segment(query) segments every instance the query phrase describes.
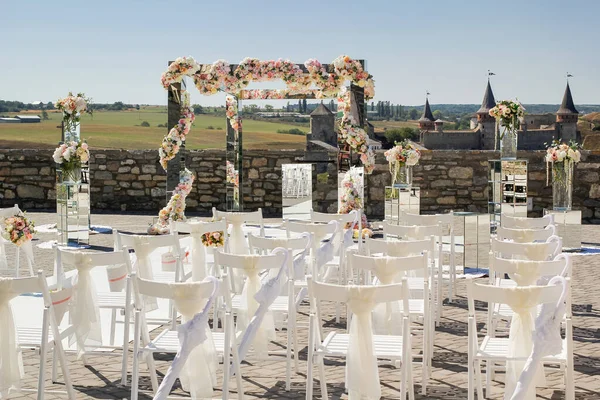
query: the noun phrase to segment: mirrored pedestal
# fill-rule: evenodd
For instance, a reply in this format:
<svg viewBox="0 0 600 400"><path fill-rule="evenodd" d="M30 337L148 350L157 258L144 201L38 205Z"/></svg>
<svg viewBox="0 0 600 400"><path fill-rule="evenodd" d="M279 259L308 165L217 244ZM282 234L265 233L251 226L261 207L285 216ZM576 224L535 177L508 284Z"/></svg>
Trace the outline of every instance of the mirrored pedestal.
<svg viewBox="0 0 600 400"><path fill-rule="evenodd" d="M463 265L466 272L475 272L480 269L487 269L489 265L490 237L490 214L469 212L454 212L454 216L456 249L456 261L457 265Z"/></svg>
<svg viewBox="0 0 600 400"><path fill-rule="evenodd" d="M80 181L74 182L70 181L56 183L56 188L57 214L58 246L81 247L89 247L90 206L89 187L89 183Z"/></svg>
<svg viewBox="0 0 600 400"><path fill-rule="evenodd" d="M527 217L527 184L528 160L489 160L488 179L489 190L488 207L488 212L491 216L490 220L492 233L495 231L495 227L500 224L500 218L502 214L518 217Z"/></svg>
<svg viewBox="0 0 600 400"><path fill-rule="evenodd" d="M401 187L385 186L385 220L391 223L400 224L402 221L402 217L403 213L420 214L420 187Z"/></svg>
<svg viewBox="0 0 600 400"><path fill-rule="evenodd" d="M578 210L562 211L545 209L543 214L553 214L556 228L557 228L557 234L562 238L563 244L563 250L580 250L581 248L582 237L581 230L582 212Z"/></svg>

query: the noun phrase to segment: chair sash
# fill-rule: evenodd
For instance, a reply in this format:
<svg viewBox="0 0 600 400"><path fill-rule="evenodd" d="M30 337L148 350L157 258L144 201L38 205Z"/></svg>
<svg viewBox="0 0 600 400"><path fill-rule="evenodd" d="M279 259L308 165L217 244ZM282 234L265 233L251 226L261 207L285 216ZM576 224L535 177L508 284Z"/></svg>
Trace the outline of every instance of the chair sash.
<svg viewBox="0 0 600 400"><path fill-rule="evenodd" d="M402 313L400 300L394 302L390 302L378 304L373 308L373 331L377 334L399 335L402 331ZM375 258L375 267L372 271L380 284L384 285L396 283L400 282L398 269L396 266L398 262L393 262L393 259L387 256Z"/></svg>
<svg viewBox="0 0 600 400"><path fill-rule="evenodd" d="M508 357L526 359L531 353L533 346L532 335L535 329L534 318L536 311L539 297L542 286L530 286L526 287L508 288L512 292L508 299L511 299L506 303L514 312L511 322L509 336L508 353ZM526 361L520 360L509 360L506 364L506 374L505 397L508 400L515 389L518 380L525 366ZM540 370L541 374L537 374L535 378L536 385L531 386L523 399L535 399L535 387L543 384L544 379L542 370Z"/></svg>
<svg viewBox="0 0 600 400"><path fill-rule="evenodd" d="M148 238L143 236L136 236L133 238L134 244L134 248L136 257L135 268L141 278L148 280L153 280L152 263L151 265L150 255L152 251ZM149 312L158 309L158 303L156 297L145 295L143 297L144 311Z"/></svg>
<svg viewBox="0 0 600 400"><path fill-rule="evenodd" d="M162 400L166 399L177 377L180 379L183 389L190 392L192 399L212 398L213 388L217 383L216 373L218 362L216 350L208 324L209 312L218 291L218 281L213 277L207 277L204 281L211 281L215 284L210 298L197 298L197 289L191 285L194 283L178 283L173 292L175 308L182 316L183 323L177 328L180 348L156 394L153 400Z"/></svg>
<svg viewBox="0 0 600 400"><path fill-rule="evenodd" d="M77 269L77 278L73 295L73 300L70 304L70 318L75 330L68 341L70 345L77 344L78 358L80 358L86 350L90 350L102 345L102 337L100 313L96 298L96 290L91 275L91 271L93 268L91 257L87 254L83 253L71 253L73 254L64 255L62 259L69 259Z"/></svg>
<svg viewBox="0 0 600 400"><path fill-rule="evenodd" d="M559 299L555 304L549 303L542 305L541 311L535 322L535 330L533 334L533 347L530 355L525 365L514 390L512 394L506 390L510 400L524 400L532 397L532 393L531 385L534 380L541 359L547 356L559 354L562 350L563 341L560 334L561 328L561 323L565 314L566 302L565 304L568 289L566 280L561 276L554 276L547 285L561 285L563 290ZM535 399L535 391L533 395Z"/></svg>
<svg viewBox="0 0 600 400"><path fill-rule="evenodd" d="M21 380L24 376L22 356L19 350L18 338L14 321L10 300L17 296L11 289L13 279L0 277L0 398L7 396L8 392L11 388L19 388Z"/></svg>
<svg viewBox="0 0 600 400"><path fill-rule="evenodd" d="M346 367L346 387L349 400L374 399L380 399L381 393L377 360L374 353L371 314L375 304L372 298L374 291L370 287L348 286L348 307L353 314L350 326L349 344Z"/></svg>
<svg viewBox="0 0 600 400"><path fill-rule="evenodd" d="M535 285L537 281L541 274L540 269L538 264L526 263L521 260L510 260L510 263L515 266L516 272L509 275L517 284L517 286L526 286Z"/></svg>
<svg viewBox="0 0 600 400"><path fill-rule="evenodd" d="M256 312L259 306L258 302L255 298L261 287L261 280L259 275L260 269L256 266L262 255L245 255L243 259L244 268L242 270L247 277L240 298L240 310L238 311L237 334L241 334L248 326L252 317ZM256 331L256 335L252 343L255 351L259 357L266 356L268 352L268 342L275 339L275 327L273 317L271 313L267 312L262 322Z"/></svg>

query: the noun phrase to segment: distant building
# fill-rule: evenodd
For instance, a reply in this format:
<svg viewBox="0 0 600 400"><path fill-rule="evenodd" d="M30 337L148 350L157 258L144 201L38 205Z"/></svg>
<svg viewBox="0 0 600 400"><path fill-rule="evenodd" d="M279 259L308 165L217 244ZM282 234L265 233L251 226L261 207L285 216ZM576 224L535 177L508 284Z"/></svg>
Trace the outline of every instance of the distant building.
<svg viewBox="0 0 600 400"><path fill-rule="evenodd" d="M488 114L496 104L489 79L481 106L476 113L477 120L471 120L471 130L444 130L443 121L434 119L428 100L426 101L422 117L418 120L421 139L424 147L428 149L471 149L494 150L496 146L496 120ZM567 84L561 105L556 114L526 114L520 121L521 125L518 134L518 149L523 150L538 150L546 148L546 144L558 139L567 142L571 140L580 141L580 133L577 129L577 124L579 113L575 107L568 82Z"/></svg>
<svg viewBox="0 0 600 400"><path fill-rule="evenodd" d="M18 115L14 118L19 119L21 123L39 123L41 122L41 118L40 116L26 115Z"/></svg>
<svg viewBox="0 0 600 400"><path fill-rule="evenodd" d="M21 120L17 119L19 118L7 117L0 117L0 123L21 123Z"/></svg>

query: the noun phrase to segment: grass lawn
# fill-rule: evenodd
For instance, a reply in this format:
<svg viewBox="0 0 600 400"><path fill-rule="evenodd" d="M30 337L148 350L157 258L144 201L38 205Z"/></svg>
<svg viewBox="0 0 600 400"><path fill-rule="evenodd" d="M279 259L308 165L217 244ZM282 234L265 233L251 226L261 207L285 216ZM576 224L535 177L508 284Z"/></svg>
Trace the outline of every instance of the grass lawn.
<svg viewBox="0 0 600 400"><path fill-rule="evenodd" d="M148 106L140 110L116 111L96 111L93 116L83 115L81 125L81 135L92 147L112 149L154 149L159 147L163 137L167 134L168 128L156 126L167 123L166 107ZM51 111L47 113L50 119L40 123L28 124L0 124L0 146L6 148L53 148L60 141L61 135L60 125L62 114ZM305 137L300 135L280 134L276 130L289 130L298 126L288 124L264 121L247 120L243 121L243 136L244 148L255 149L263 148L290 149L305 148ZM186 144L187 149L225 149L225 117L201 114L197 116L187 139ZM39 111L18 113L40 115ZM148 121L150 127L139 126L144 121Z"/></svg>

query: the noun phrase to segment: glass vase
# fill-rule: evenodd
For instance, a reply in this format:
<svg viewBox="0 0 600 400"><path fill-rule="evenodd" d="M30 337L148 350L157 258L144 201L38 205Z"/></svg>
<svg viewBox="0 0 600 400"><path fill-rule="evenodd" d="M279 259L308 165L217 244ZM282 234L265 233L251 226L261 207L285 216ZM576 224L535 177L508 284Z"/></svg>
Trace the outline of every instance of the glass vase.
<svg viewBox="0 0 600 400"><path fill-rule="evenodd" d="M81 166L77 166L75 167L66 169L62 169L62 181L65 182L80 182L81 180Z"/></svg>
<svg viewBox="0 0 600 400"><path fill-rule="evenodd" d="M80 141L80 122L75 122L67 127L67 123L63 123L63 127L64 131L63 134L65 144L66 143L73 141L77 141L76 142ZM63 115L63 119L64 119L66 115L64 112ZM79 114L77 114L77 117L79 117Z"/></svg>
<svg viewBox="0 0 600 400"><path fill-rule="evenodd" d="M573 173L574 161L566 160L562 162L554 162L552 165L552 176L553 198L553 210L562 211L570 211L572 207Z"/></svg>
<svg viewBox="0 0 600 400"><path fill-rule="evenodd" d="M500 126L500 144L501 160L517 160L517 130L515 129L503 126Z"/></svg>
<svg viewBox="0 0 600 400"><path fill-rule="evenodd" d="M392 173L392 187L412 187L413 175L412 166L404 164L400 165L394 167Z"/></svg>

